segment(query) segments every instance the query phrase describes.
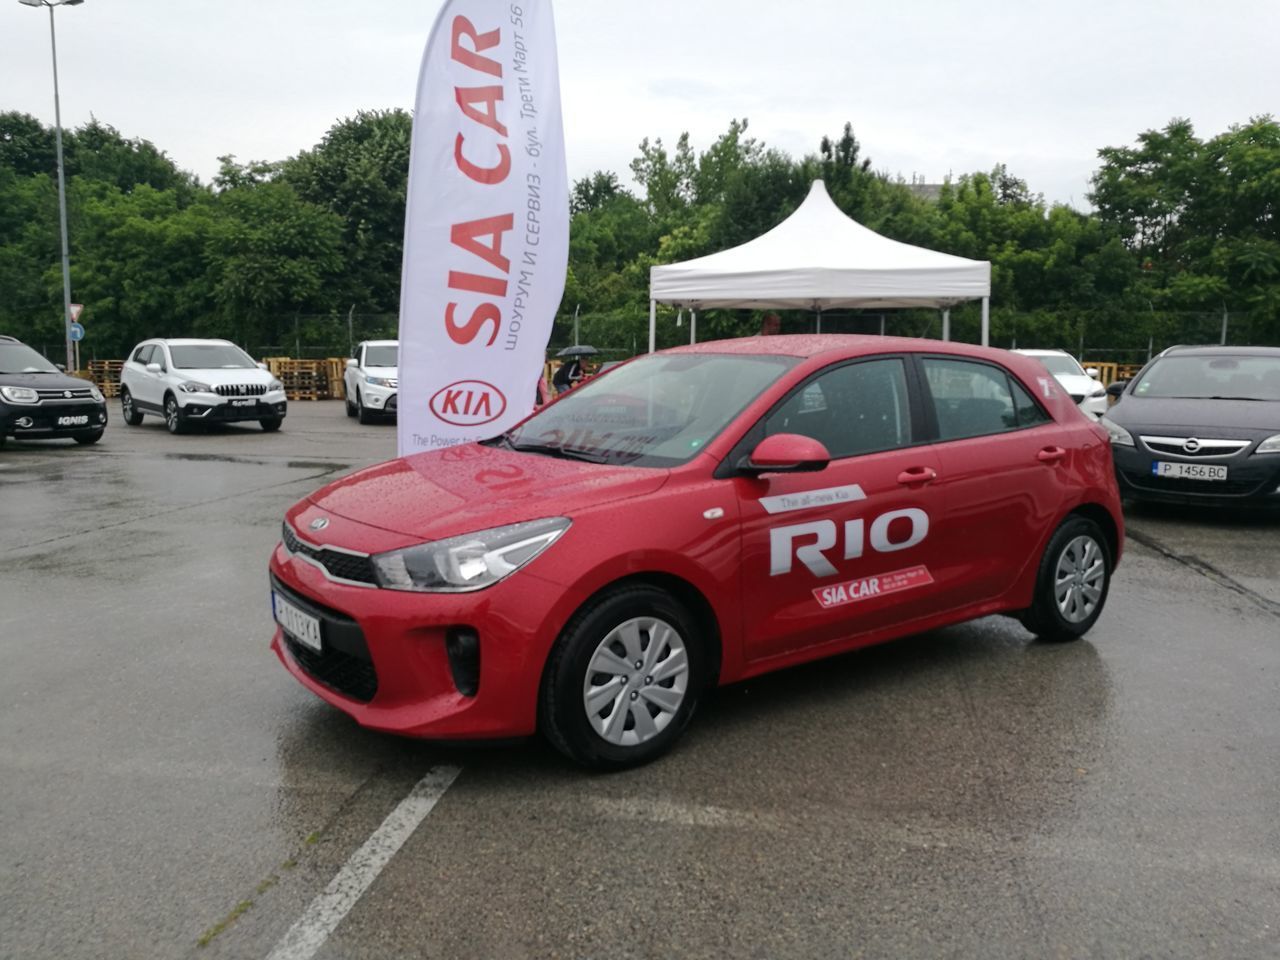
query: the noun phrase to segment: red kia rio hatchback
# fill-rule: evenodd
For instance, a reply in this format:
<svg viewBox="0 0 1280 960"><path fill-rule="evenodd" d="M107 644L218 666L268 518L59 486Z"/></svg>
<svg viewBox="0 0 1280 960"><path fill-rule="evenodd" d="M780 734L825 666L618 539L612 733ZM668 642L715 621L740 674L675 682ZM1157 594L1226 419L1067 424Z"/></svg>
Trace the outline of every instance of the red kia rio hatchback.
<svg viewBox="0 0 1280 960"><path fill-rule="evenodd" d="M831 336L754 338L684 347L638 358L579 387L496 439L390 461L330 484L289 509L270 566L277 656L302 684L370 729L433 739L512 738L540 731L573 760L596 768L618 768L650 760L669 748L684 730L707 688L992 613L1012 614L1043 640L1075 640L1100 616L1124 537L1109 440L1035 360L998 350L924 340Z"/></svg>

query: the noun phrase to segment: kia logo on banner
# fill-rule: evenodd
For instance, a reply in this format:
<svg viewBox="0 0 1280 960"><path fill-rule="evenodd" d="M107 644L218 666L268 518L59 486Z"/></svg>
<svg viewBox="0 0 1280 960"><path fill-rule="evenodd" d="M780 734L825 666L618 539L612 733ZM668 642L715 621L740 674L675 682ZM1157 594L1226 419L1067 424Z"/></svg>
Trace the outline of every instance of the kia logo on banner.
<svg viewBox="0 0 1280 960"><path fill-rule="evenodd" d="M402 456L489 438L508 429L532 411L556 310L561 302L567 268L569 213L554 22L550 0L498 4L490 0L446 0L428 40L418 84L408 187L400 319L399 451Z"/></svg>
<svg viewBox="0 0 1280 960"><path fill-rule="evenodd" d="M457 426L480 426L500 420L506 410L507 402L501 391L491 384L478 381L461 381L442 388L430 399L430 408L435 417L446 423Z"/></svg>

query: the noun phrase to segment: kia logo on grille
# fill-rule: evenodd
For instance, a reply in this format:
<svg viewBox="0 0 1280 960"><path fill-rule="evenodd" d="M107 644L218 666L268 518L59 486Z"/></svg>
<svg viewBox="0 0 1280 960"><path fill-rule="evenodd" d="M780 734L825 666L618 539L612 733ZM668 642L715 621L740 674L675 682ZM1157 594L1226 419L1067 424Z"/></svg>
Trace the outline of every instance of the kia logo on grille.
<svg viewBox="0 0 1280 960"><path fill-rule="evenodd" d="M486 382L466 379L444 387L431 397L429 405L432 412L440 421L459 426L477 426L493 422L502 416L507 406L506 398L498 388Z"/></svg>
<svg viewBox="0 0 1280 960"><path fill-rule="evenodd" d="M322 517L310 521L309 528L312 531L320 531L326 529L329 525L330 521L326 518Z"/></svg>
<svg viewBox="0 0 1280 960"><path fill-rule="evenodd" d="M1202 444L1195 438L1190 438L1182 445L1185 452L1193 454L1199 450Z"/></svg>

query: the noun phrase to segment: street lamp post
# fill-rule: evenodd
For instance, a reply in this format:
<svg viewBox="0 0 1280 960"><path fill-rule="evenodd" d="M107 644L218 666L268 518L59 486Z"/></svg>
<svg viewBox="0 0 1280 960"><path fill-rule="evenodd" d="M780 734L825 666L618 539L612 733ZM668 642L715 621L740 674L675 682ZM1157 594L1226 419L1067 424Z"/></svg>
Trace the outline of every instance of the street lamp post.
<svg viewBox="0 0 1280 960"><path fill-rule="evenodd" d="M66 195L57 68L56 39L54 20L54 8L63 5L78 5L85 0L18 0L22 4L34 7L44 6L49 8L54 83L56 144L61 240L62 271L64 302L64 330L66 353L66 369L75 370L73 355L74 348L71 333L72 324L68 234L66 204Z"/></svg>

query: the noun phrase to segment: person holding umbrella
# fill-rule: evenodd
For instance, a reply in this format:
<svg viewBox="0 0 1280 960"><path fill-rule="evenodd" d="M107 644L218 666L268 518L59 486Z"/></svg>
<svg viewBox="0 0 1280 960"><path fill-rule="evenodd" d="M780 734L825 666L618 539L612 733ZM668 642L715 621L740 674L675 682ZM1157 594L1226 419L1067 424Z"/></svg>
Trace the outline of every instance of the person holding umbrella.
<svg viewBox="0 0 1280 960"><path fill-rule="evenodd" d="M599 352L594 347L584 345L568 347L562 350L557 354L557 358L564 358L566 362L561 365L554 375L553 382L557 395L563 394L579 384L584 377L584 371L580 358L595 355Z"/></svg>

